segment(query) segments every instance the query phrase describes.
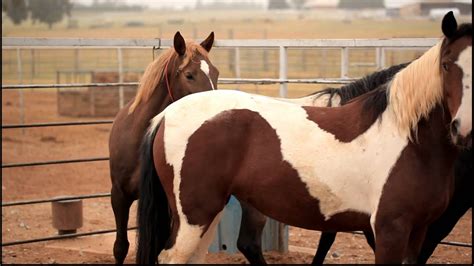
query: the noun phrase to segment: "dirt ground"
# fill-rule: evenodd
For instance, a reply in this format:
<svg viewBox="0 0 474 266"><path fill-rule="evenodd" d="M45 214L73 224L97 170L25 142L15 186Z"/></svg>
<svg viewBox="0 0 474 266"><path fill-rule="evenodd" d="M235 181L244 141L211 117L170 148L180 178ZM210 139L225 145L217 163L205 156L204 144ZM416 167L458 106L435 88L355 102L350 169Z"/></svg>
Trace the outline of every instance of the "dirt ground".
<svg viewBox="0 0 474 266"><path fill-rule="evenodd" d="M2 129L2 164L50 160L108 156L107 141L111 125L49 127L25 129ZM2 202L56 197L63 195L77 195L109 192L111 187L107 162L90 162L84 163L2 169ZM112 248L113 234L94 236L2 247L2 263L113 263ZM2 208L2 243L19 240L51 236L57 233L51 222L51 204L47 203ZM290 227L289 234L289 252L285 254L274 252L265 252L267 262L284 264L297 263L310 263L319 238L319 232ZM24 111L25 123L79 120L85 120L90 118L80 118L62 117L57 115L57 97L54 90L43 90L33 92L25 91L23 96L26 108ZM363 236L346 233L340 233L326 259L326 263L374 263L373 255ZM108 198L83 200L83 226L78 232L84 232L114 228L113 214ZM440 263L472 264L472 248L439 245L429 262ZM13 124L20 123L19 92L2 90L2 124ZM445 240L472 243L472 212L469 211ZM247 263L242 254L207 254L206 263L231 263L242 264ZM126 262L133 263L135 258L133 248L129 253ZM130 226L136 225L134 219L136 204L133 205ZM93 119L111 119L99 117Z"/></svg>

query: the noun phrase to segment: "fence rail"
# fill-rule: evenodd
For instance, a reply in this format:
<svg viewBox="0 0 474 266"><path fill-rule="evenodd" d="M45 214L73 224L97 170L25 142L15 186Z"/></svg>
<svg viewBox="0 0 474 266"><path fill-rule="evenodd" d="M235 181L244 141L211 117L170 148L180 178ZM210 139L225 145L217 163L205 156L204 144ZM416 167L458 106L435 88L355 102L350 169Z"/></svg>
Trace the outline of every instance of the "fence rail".
<svg viewBox="0 0 474 266"><path fill-rule="evenodd" d="M392 39L278 39L272 39L268 40L256 39L218 40L214 42L214 47L231 48L235 50L236 73L240 73L239 59L238 56L240 48L279 48L279 79L275 80L270 79L258 81L249 81L250 83L261 84L280 83L279 91L280 97L287 97L287 90L288 64L288 48L336 48L341 50L341 78L347 78L349 67L349 48L376 48L376 60L375 65L382 68L385 64L385 49L424 49L430 47L439 42L440 38L394 38ZM123 80L123 62L121 49L129 47L138 48L148 48L159 49L172 46L174 40L168 39L100 39L92 38L88 39L80 38L33 38L7 37L2 39L2 49L17 49L18 70L22 70L20 49L25 48L45 49L56 48L88 48L105 47L117 49L119 76L119 80ZM238 83L242 85L243 79L239 79ZM123 101L120 99L120 106L123 106ZM294 83L299 83L296 79Z"/></svg>
<svg viewBox="0 0 474 266"><path fill-rule="evenodd" d="M2 168L25 167L34 166L50 165L55 164L59 164L78 163L87 162L104 161L109 159L109 157L95 157L93 158L83 158L77 159L61 160L41 161L37 162L17 163L2 164Z"/></svg>
<svg viewBox="0 0 474 266"><path fill-rule="evenodd" d="M300 48L309 47L327 48L356 47L362 48L369 47L403 48L412 47L431 47L441 39L437 38L392 38L390 39L248 39L216 40L213 47L253 47L257 48L268 47L296 47ZM142 48L154 48L158 49L171 47L173 43L173 39L112 39L82 38L34 38L12 37L4 37L2 40L2 49L29 48L33 47L38 48L64 47L67 48L92 48L101 47L99 48L110 47L115 48L119 47ZM196 43L202 41L202 39L196 39Z"/></svg>
<svg viewBox="0 0 474 266"><path fill-rule="evenodd" d="M250 39L244 40L215 40L214 47L234 48L237 56L240 48L279 48L279 78L275 79L268 78L264 79L220 78L218 82L222 84L280 84L280 97L286 97L287 83L330 84L345 84L355 80L347 77L349 63L348 48L376 48L376 59L375 66L383 67L385 63L385 49L427 49L438 42L439 38L396 38L392 39L317 39L283 40L279 39L271 40ZM79 38L29 38L7 37L2 39L2 49L16 49L18 55L18 69L21 70L21 57L18 50L25 48L43 49L60 48L117 48L119 56L121 53L120 48L148 48L159 49L171 47L174 41L170 39L87 39ZM341 78L335 79L288 79L287 48L336 48L341 49ZM136 86L139 82L120 82L116 83L87 83L65 84L26 84L2 85L2 90L42 89L55 88L100 87L121 86ZM114 120L99 120L95 121L82 121L2 125L2 129L26 128L56 126L69 126L103 124L110 124ZM63 200L109 197L110 193L95 194L55 198L5 202L1 202L3 207L53 202ZM111 229L81 233L7 242L2 242L2 247L23 244L114 232L117 230ZM79 159L21 163L2 164L2 168L22 167L44 165L101 161L108 160L108 157L96 157ZM472 244L449 241L443 241L439 244L472 248ZM348 233L363 234L359 232L350 232ZM127 229L133 231L136 227ZM238 56L235 61L239 62Z"/></svg>
<svg viewBox="0 0 474 266"><path fill-rule="evenodd" d="M79 121L57 122L41 123L19 124L8 124L2 125L2 129L7 129L26 128L43 127L62 126L66 126L87 125L108 124L113 124L113 120L95 120L93 121Z"/></svg>
<svg viewBox="0 0 474 266"><path fill-rule="evenodd" d="M117 231L114 229L105 229L107 230L90 231L92 232L77 233L60 235L41 238L22 240L8 242L2 243L2 247L6 246L10 246L24 244L54 240L55 240L85 236L93 235L111 233ZM128 228L128 230L134 230L138 228L136 227L131 227L133 228Z"/></svg>
<svg viewBox="0 0 474 266"><path fill-rule="evenodd" d="M43 203L62 201L68 200L83 199L99 198L104 197L110 197L111 193L101 193L97 194L93 194L76 196L68 196L58 197L46 199L24 200L20 201L5 202L2 202L2 207L25 205Z"/></svg>
<svg viewBox="0 0 474 266"><path fill-rule="evenodd" d="M343 78L325 79L321 78L315 79L280 79L264 78L258 79L246 78L240 78L236 79L230 78L220 78L218 81L219 84L272 84L293 83L320 84L347 84L357 79L351 78ZM36 89L59 88L67 88L90 87L100 87L123 86L136 86L140 84L137 82L123 82L121 83L79 83L57 84L22 84L2 85L2 89L14 90L23 89Z"/></svg>

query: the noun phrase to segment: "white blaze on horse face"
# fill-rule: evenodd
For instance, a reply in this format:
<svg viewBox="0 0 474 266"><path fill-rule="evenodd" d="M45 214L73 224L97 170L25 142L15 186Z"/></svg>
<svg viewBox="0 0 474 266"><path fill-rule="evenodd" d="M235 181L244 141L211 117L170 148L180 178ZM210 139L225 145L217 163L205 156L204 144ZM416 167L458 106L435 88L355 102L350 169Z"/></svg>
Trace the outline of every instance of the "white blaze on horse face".
<svg viewBox="0 0 474 266"><path fill-rule="evenodd" d="M461 104L459 107L454 119L458 119L459 123L459 132L461 136L466 137L472 130L472 46L467 46L460 54L456 63L463 71L462 86L463 86L462 91L463 95L462 96Z"/></svg>
<svg viewBox="0 0 474 266"><path fill-rule="evenodd" d="M214 89L215 91L214 85L210 77L210 73L209 66L205 60L201 60L200 66L201 70L205 73L209 80L213 91Z"/></svg>
<svg viewBox="0 0 474 266"><path fill-rule="evenodd" d="M328 219L335 214L346 211L355 211L375 216L384 185L392 169L409 140L399 135L391 112L384 112L381 123L376 122L365 132L349 143L344 143L336 139L334 135L322 129L314 122L307 119L307 113L301 106L263 96L248 94L236 91L219 90L196 93L188 96L168 107L169 111L166 115L164 140L166 159L169 164L173 166L174 174L174 193L176 197L178 212L181 218L185 217L179 200L181 177L181 168L189 138L204 123L224 111L235 109L245 109L256 112L267 121L275 131L280 140L283 159L289 163L297 172L301 180L305 184L311 196L319 200L321 213Z"/></svg>

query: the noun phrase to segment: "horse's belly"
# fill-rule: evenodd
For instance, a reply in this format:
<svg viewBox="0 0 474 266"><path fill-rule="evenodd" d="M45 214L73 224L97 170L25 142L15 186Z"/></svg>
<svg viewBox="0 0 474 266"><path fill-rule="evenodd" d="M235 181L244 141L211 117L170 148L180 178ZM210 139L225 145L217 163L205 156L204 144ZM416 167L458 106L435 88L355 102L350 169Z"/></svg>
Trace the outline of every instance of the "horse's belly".
<svg viewBox="0 0 474 266"><path fill-rule="evenodd" d="M370 228L369 220L370 216L364 213L347 210L333 215L327 220L320 208L319 200L311 196L303 183L293 180L289 177L282 177L281 181L273 179L271 184L264 185L267 181L265 177L262 177L263 180L254 183L252 188L250 187L236 189L235 195L240 199L247 202L264 214L274 219L284 223L290 225L313 230L329 231L333 230L338 231L365 230Z"/></svg>

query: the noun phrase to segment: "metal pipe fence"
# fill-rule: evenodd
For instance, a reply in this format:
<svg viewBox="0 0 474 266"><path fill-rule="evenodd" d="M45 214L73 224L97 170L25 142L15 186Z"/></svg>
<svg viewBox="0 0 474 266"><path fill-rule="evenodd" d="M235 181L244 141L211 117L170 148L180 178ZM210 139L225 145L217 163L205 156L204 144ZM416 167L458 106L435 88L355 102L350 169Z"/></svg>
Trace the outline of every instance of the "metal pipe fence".
<svg viewBox="0 0 474 266"><path fill-rule="evenodd" d="M105 197L109 197L112 195L109 193L100 193L98 194L94 194L75 196L67 196L59 197L44 199L29 200L15 201L2 203L2 207L16 206L23 205L35 204L61 201L70 200L83 199L100 198Z"/></svg>
<svg viewBox="0 0 474 266"><path fill-rule="evenodd" d="M95 120L93 121L87 121L57 122L41 123L19 124L8 124L2 125L2 129L7 129L26 128L45 127L64 126L68 126L87 125L108 124L112 124L114 120Z"/></svg>
<svg viewBox="0 0 474 266"><path fill-rule="evenodd" d="M280 97L287 97L287 84L291 83L302 84L346 84L356 79L347 77L349 63L348 48L376 48L376 59L375 66L381 67L385 66L385 49L425 49L434 45L440 40L436 38L398 38L396 39L378 39L296 40L217 40L213 45L217 47L225 47L235 49L235 54L239 56L239 48L249 47L261 49L274 47L279 49L279 78L240 78L239 58L235 57L235 69L238 78L220 78L218 84L256 84L260 85L273 84L280 84ZM2 39L2 49L17 49L19 78L21 82L22 74L21 57L19 53L21 48L47 49L52 48L117 48L117 54L120 63L122 55L121 48L151 48L155 50L172 46L173 40L157 39L91 39L69 38L65 39L59 38L26 38L8 37ZM288 79L288 62L287 49L292 47L303 48L341 48L341 78L296 79ZM119 78L119 82L111 83L27 84L2 85L2 90L17 90L32 89L98 87L125 86L136 86L139 82L122 82L124 78ZM71 121L46 123L12 124L2 125L2 129L32 128L39 127L111 124L114 120L97 120L93 121ZM95 194L7 202L2 202L2 207L6 207L45 203L64 200L110 197L110 193ZM7 242L3 242L1 247L76 237L115 232L115 228L82 233L69 234L32 239ZM2 168L9 168L60 164L105 161L109 159L108 157L87 158L35 162L2 164ZM449 241L443 241L439 244L472 248L472 244ZM123 66L119 64L119 73L123 73ZM356 234L363 234L360 232L348 232ZM135 230L135 226L127 230Z"/></svg>
<svg viewBox="0 0 474 266"><path fill-rule="evenodd" d="M14 163L2 164L2 168L24 167L35 166L39 166L57 164L79 163L87 162L104 161L109 159L109 157L94 157L92 158L84 158L76 159L60 160L42 161L34 162L18 163Z"/></svg>
<svg viewBox="0 0 474 266"><path fill-rule="evenodd" d="M41 238L22 240L8 242L2 243L2 247L9 246L24 244L47 241L63 239L79 237L83 236L87 236L101 234L111 233L117 231L114 229L109 229L105 230L100 230L88 232L81 233L77 233L60 235ZM128 230L134 230L138 228L136 227L130 227L132 228L128 228Z"/></svg>

